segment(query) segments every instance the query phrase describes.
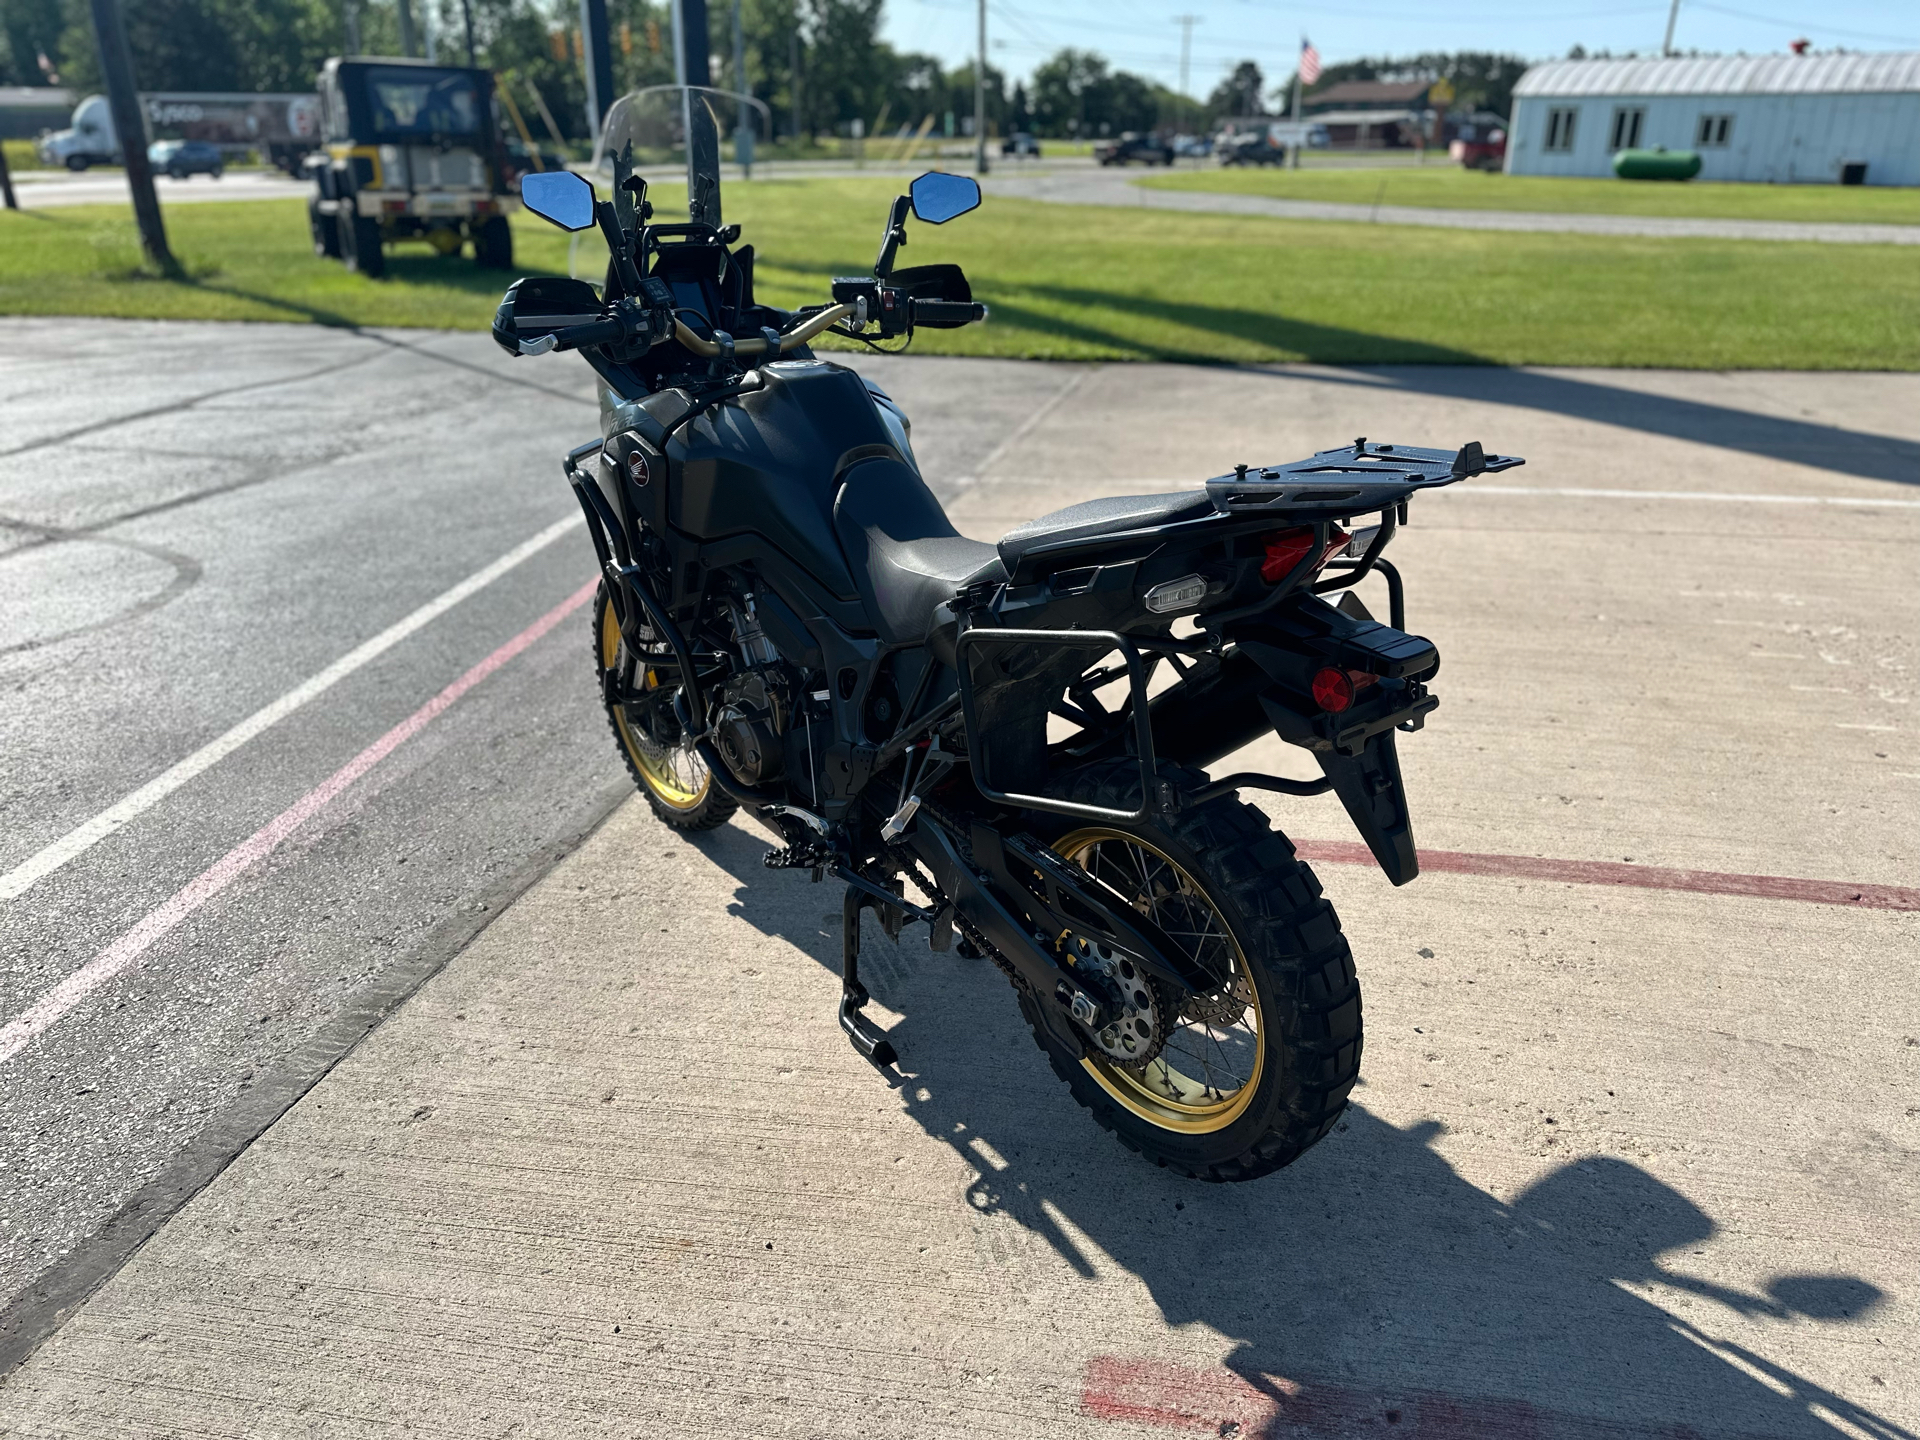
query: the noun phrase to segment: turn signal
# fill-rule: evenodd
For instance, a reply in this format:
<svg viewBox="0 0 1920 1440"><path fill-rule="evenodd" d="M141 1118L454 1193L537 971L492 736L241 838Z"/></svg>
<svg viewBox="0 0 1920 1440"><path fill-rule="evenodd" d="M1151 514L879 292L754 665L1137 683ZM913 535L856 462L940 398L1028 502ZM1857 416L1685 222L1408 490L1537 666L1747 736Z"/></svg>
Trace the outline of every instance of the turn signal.
<svg viewBox="0 0 1920 1440"><path fill-rule="evenodd" d="M1334 713L1345 712L1352 704L1355 697L1355 684L1345 670L1328 667L1320 670L1312 676L1311 687L1313 698L1322 711Z"/></svg>
<svg viewBox="0 0 1920 1440"><path fill-rule="evenodd" d="M1260 571L1263 582L1277 585L1299 564L1313 546L1314 532L1312 527L1298 527L1268 536L1265 542L1265 554ZM1316 570L1347 545L1351 537L1335 525L1331 530L1328 543L1315 565Z"/></svg>

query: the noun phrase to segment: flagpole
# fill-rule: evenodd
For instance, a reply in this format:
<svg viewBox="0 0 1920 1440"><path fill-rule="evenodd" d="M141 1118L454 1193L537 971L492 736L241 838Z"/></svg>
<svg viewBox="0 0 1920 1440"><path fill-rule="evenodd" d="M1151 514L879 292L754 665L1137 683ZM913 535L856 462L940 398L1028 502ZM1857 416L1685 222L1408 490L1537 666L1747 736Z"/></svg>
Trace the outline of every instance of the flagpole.
<svg viewBox="0 0 1920 1440"><path fill-rule="evenodd" d="M1295 136L1291 154L1291 168L1298 169L1300 165L1301 139L1298 128L1300 121L1302 90L1300 66L1297 62L1293 86L1292 109L1292 118L1295 129ZM1303 63L1307 40L1303 37L1301 51Z"/></svg>

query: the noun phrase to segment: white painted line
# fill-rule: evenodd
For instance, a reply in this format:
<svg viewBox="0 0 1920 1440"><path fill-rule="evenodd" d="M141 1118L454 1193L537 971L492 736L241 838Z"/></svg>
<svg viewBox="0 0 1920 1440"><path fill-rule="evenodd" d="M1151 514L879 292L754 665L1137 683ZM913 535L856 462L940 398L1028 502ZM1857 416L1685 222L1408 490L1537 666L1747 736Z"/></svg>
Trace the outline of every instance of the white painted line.
<svg viewBox="0 0 1920 1440"><path fill-rule="evenodd" d="M1889 733L1897 733L1899 727L1890 725L1843 723L1836 723L1835 728L1850 730Z"/></svg>
<svg viewBox="0 0 1920 1440"><path fill-rule="evenodd" d="M575 515L546 528L351 651L315 675L264 706L130 794L0 876L0 901L14 900L39 881L147 811L212 766L470 596L582 523L583 516Z"/></svg>
<svg viewBox="0 0 1920 1440"><path fill-rule="evenodd" d="M531 645L590 599L598 583L591 581L475 665L295 803L196 877L85 965L44 993L36 1002L0 1030L0 1065L10 1060L95 991L129 968L144 952L247 871L268 857L292 834L386 756L424 728L472 688Z"/></svg>
<svg viewBox="0 0 1920 1440"><path fill-rule="evenodd" d="M1463 487L1448 486L1445 493L1471 495L1670 500L1797 505L1862 505L1875 507L1920 509L1920 501L1871 497L1785 495L1721 492L1701 492L1552 487L1485 486L1469 484Z"/></svg>

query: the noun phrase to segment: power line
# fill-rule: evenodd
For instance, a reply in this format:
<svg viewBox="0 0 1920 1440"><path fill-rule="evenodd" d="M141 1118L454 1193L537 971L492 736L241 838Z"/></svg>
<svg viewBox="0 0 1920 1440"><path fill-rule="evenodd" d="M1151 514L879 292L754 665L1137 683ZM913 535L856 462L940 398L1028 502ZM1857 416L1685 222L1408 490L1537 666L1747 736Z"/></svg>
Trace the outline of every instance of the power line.
<svg viewBox="0 0 1920 1440"><path fill-rule="evenodd" d="M1784 29L1801 32L1818 31L1855 39L1865 39L1897 44L1920 45L1920 38L1855 31L1818 22L1787 20L1708 3L1703 0L1692 0L1692 8L1709 11L1719 14L1752 22L1776 25Z"/></svg>

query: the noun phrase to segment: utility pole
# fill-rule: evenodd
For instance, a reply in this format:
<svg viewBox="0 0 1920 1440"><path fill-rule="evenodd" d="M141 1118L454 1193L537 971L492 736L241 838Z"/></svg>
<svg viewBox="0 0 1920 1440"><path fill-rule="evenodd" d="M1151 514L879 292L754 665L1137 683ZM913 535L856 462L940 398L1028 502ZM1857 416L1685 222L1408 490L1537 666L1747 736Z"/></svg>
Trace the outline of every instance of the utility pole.
<svg viewBox="0 0 1920 1440"><path fill-rule="evenodd" d="M720 169L719 136L705 97L683 89L685 133L687 152L689 220L718 228L722 225L721 200L717 185ZM673 0L677 72L684 86L700 88L711 87L711 60L706 0Z"/></svg>
<svg viewBox="0 0 1920 1440"><path fill-rule="evenodd" d="M361 43L359 23L359 13L357 0L346 0L344 18L346 52L348 56L358 55L361 51Z"/></svg>
<svg viewBox="0 0 1920 1440"><path fill-rule="evenodd" d="M732 59L733 85L737 96L736 158L742 168L743 178L751 180L754 142L749 107L746 100L749 90L746 72L741 0L733 0L732 15Z"/></svg>
<svg viewBox="0 0 1920 1440"><path fill-rule="evenodd" d="M1180 91L1183 101L1190 101L1189 83L1191 38L1193 25L1203 22L1204 17L1191 14L1184 14L1174 17L1174 22L1182 27L1182 43L1180 63ZM1182 124L1186 120L1183 113Z"/></svg>
<svg viewBox="0 0 1920 1440"><path fill-rule="evenodd" d="M606 0L580 0L581 32L585 73L587 118L590 136L598 143L606 114L614 101L609 22Z"/></svg>
<svg viewBox="0 0 1920 1440"><path fill-rule="evenodd" d="M146 127L136 88L131 56L118 0L91 0L91 14L114 127L120 145L142 246L150 262L169 278L179 278L181 272L169 249L147 155Z"/></svg>
<svg viewBox="0 0 1920 1440"><path fill-rule="evenodd" d="M398 0L398 11L401 35L401 44L403 56L414 57L417 46L414 19L410 0Z"/></svg>
<svg viewBox="0 0 1920 1440"><path fill-rule="evenodd" d="M1662 51L1663 57L1670 57L1674 55L1673 42L1674 32L1681 0L1672 0Z"/></svg>
<svg viewBox="0 0 1920 1440"><path fill-rule="evenodd" d="M0 148L0 200L4 201L5 208L17 211L19 208L5 158L4 148Z"/></svg>
<svg viewBox="0 0 1920 1440"><path fill-rule="evenodd" d="M476 66L476 49L471 0L461 0L467 62L469 69Z"/></svg>
<svg viewBox="0 0 1920 1440"><path fill-rule="evenodd" d="M802 132L803 120L801 85L801 52L799 11L796 5L793 28L790 34L790 88L791 136L797 147Z"/></svg>
<svg viewBox="0 0 1920 1440"><path fill-rule="evenodd" d="M976 61L975 95L976 173L982 175L990 173L986 140L986 117L985 112L987 37L987 0L978 0L978 49Z"/></svg>

